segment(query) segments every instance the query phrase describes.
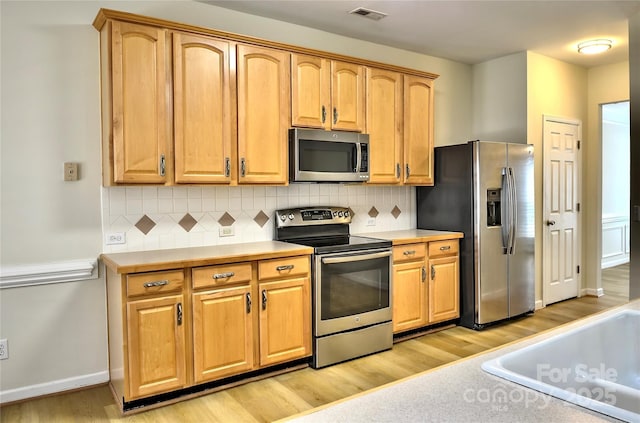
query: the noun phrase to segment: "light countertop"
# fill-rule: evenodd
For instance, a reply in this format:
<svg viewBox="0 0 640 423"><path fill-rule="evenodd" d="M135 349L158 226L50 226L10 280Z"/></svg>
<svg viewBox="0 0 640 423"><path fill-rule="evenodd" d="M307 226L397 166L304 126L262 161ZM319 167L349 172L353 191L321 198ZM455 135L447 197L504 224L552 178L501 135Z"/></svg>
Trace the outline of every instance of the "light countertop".
<svg viewBox="0 0 640 423"><path fill-rule="evenodd" d="M204 266L234 262L279 258L297 255L313 254L313 248L296 244L277 241L261 241L259 242L197 247L129 252L102 254L101 258L106 266L118 273L126 273L165 270L186 267Z"/></svg>
<svg viewBox="0 0 640 423"><path fill-rule="evenodd" d="M456 232L416 229L410 229L406 230L386 231L368 233L361 233L356 235L367 237L378 238L392 241L394 245L400 245L419 242L427 242L461 238L465 235L460 232Z"/></svg>
<svg viewBox="0 0 640 423"><path fill-rule="evenodd" d="M348 422L352 423L387 422L505 422L589 422L620 421L613 418L522 386L490 374L480 369L483 362L589 323L624 309L640 310L640 299L630 303L595 314L510 344L431 370L404 379L301 414L284 420L299 422Z"/></svg>

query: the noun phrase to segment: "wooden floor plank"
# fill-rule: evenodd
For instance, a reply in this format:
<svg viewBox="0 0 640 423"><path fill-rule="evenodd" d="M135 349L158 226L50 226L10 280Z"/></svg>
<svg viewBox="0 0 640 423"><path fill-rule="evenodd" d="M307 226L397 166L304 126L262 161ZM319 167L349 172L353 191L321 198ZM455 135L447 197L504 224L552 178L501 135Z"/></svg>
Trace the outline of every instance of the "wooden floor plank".
<svg viewBox="0 0 640 423"><path fill-rule="evenodd" d="M458 326L411 339L394 345L392 350L316 370L307 368L238 386L197 398L126 417L121 416L107 386L100 386L74 392L30 400L0 407L0 421L8 423L71 422L145 423L182 422L267 422L287 417L379 386L522 338L624 303L628 302L628 264L602 271L602 284L605 295L601 297L583 297L557 303L536 311L533 315L477 331Z"/></svg>

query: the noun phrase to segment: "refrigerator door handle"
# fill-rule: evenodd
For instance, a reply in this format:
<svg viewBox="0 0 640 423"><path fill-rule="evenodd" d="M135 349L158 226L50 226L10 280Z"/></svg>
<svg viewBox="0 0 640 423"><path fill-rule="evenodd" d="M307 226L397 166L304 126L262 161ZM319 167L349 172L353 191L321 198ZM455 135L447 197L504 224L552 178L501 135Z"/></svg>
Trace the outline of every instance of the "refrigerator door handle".
<svg viewBox="0 0 640 423"><path fill-rule="evenodd" d="M515 173L511 167L509 169L509 176L511 180L510 186L511 202L511 213L510 226L511 224L510 233L511 231L510 241L509 254L515 254L516 240L517 218L518 213L517 206L517 195L516 186Z"/></svg>
<svg viewBox="0 0 640 423"><path fill-rule="evenodd" d="M509 192L509 187L510 181L508 175L508 169L503 167L502 172L502 178L501 201L501 214L503 217L503 221L501 227L502 240L503 250L503 254L508 254L509 242L510 229L509 218L510 208L509 203L510 199Z"/></svg>

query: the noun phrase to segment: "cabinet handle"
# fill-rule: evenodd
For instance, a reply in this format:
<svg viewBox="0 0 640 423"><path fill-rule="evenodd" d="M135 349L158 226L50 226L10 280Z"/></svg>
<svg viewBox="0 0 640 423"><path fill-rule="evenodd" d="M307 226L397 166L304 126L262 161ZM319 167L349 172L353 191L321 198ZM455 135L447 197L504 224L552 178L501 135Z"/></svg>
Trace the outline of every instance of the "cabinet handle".
<svg viewBox="0 0 640 423"><path fill-rule="evenodd" d="M326 107L323 105L321 109L321 122L324 124L326 120Z"/></svg>
<svg viewBox="0 0 640 423"><path fill-rule="evenodd" d="M230 164L230 159L231 158L227 157L225 159L225 176L228 177L230 176L231 167Z"/></svg>
<svg viewBox="0 0 640 423"><path fill-rule="evenodd" d="M159 167L159 172L160 176L165 176L166 169L165 156L164 154L161 154L160 158Z"/></svg>
<svg viewBox="0 0 640 423"><path fill-rule="evenodd" d="M265 310L266 310L267 300L267 294L266 290L262 290L262 309Z"/></svg>
<svg viewBox="0 0 640 423"><path fill-rule="evenodd" d="M426 268L424 265L422 268L422 282L424 283L426 280L427 275Z"/></svg>
<svg viewBox="0 0 640 423"><path fill-rule="evenodd" d="M408 179L410 176L410 168L408 164L406 164L406 178Z"/></svg>
<svg viewBox="0 0 640 423"><path fill-rule="evenodd" d="M177 324L178 326L182 325L183 318L183 314L182 303L178 303L177 306Z"/></svg>
<svg viewBox="0 0 640 423"><path fill-rule="evenodd" d="M283 265L281 266L277 266L276 270L278 271L291 270L294 268L294 265Z"/></svg>
<svg viewBox="0 0 640 423"><path fill-rule="evenodd" d="M224 279L229 278L234 276L236 274L233 272L228 272L224 273L221 273L215 274L211 277L214 279Z"/></svg>
<svg viewBox="0 0 640 423"><path fill-rule="evenodd" d="M443 246L439 248L441 252L442 251L447 251L451 249L451 246Z"/></svg>
<svg viewBox="0 0 640 423"><path fill-rule="evenodd" d="M436 275L436 273L434 265L431 265L431 280L434 280Z"/></svg>
<svg viewBox="0 0 640 423"><path fill-rule="evenodd" d="M337 108L334 107L333 110L333 123L336 124L338 119L338 115Z"/></svg>
<svg viewBox="0 0 640 423"><path fill-rule="evenodd" d="M244 177L245 177L246 171L246 163L245 158L241 158L241 176Z"/></svg>
<svg viewBox="0 0 640 423"><path fill-rule="evenodd" d="M168 280L159 280L161 281L156 281L144 283L143 287L144 286L146 288L157 287L166 285L170 284Z"/></svg>
<svg viewBox="0 0 640 423"><path fill-rule="evenodd" d="M251 311L251 307L252 303L251 299L251 295L252 294L248 293L246 295L246 312L248 315Z"/></svg>
<svg viewBox="0 0 640 423"><path fill-rule="evenodd" d="M396 177L398 180L401 176L401 168L400 163L397 163L396 166Z"/></svg>
<svg viewBox="0 0 640 423"><path fill-rule="evenodd" d="M415 250L406 250L408 251L404 251L403 254L404 255L406 256L415 254Z"/></svg>

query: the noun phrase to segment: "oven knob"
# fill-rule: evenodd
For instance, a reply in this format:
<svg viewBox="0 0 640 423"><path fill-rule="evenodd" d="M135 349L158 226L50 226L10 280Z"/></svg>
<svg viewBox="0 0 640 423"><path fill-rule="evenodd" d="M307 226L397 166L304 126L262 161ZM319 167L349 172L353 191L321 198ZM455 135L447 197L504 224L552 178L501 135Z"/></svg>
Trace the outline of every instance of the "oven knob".
<svg viewBox="0 0 640 423"><path fill-rule="evenodd" d="M336 217L337 217L338 213L337 211L333 211L333 216Z"/></svg>
<svg viewBox="0 0 640 423"><path fill-rule="evenodd" d="M339 211L338 214L339 217L343 217L343 212L341 211Z"/></svg>
<svg viewBox="0 0 640 423"><path fill-rule="evenodd" d="M283 221L283 223L286 219L286 215L283 214L279 216L281 221Z"/></svg>
<svg viewBox="0 0 640 423"><path fill-rule="evenodd" d="M293 220L294 218L294 214L292 213L291 212L288 216L289 220Z"/></svg>
<svg viewBox="0 0 640 423"><path fill-rule="evenodd" d="M347 209L344 213L344 217L349 217L349 213L350 214L348 210Z"/></svg>

